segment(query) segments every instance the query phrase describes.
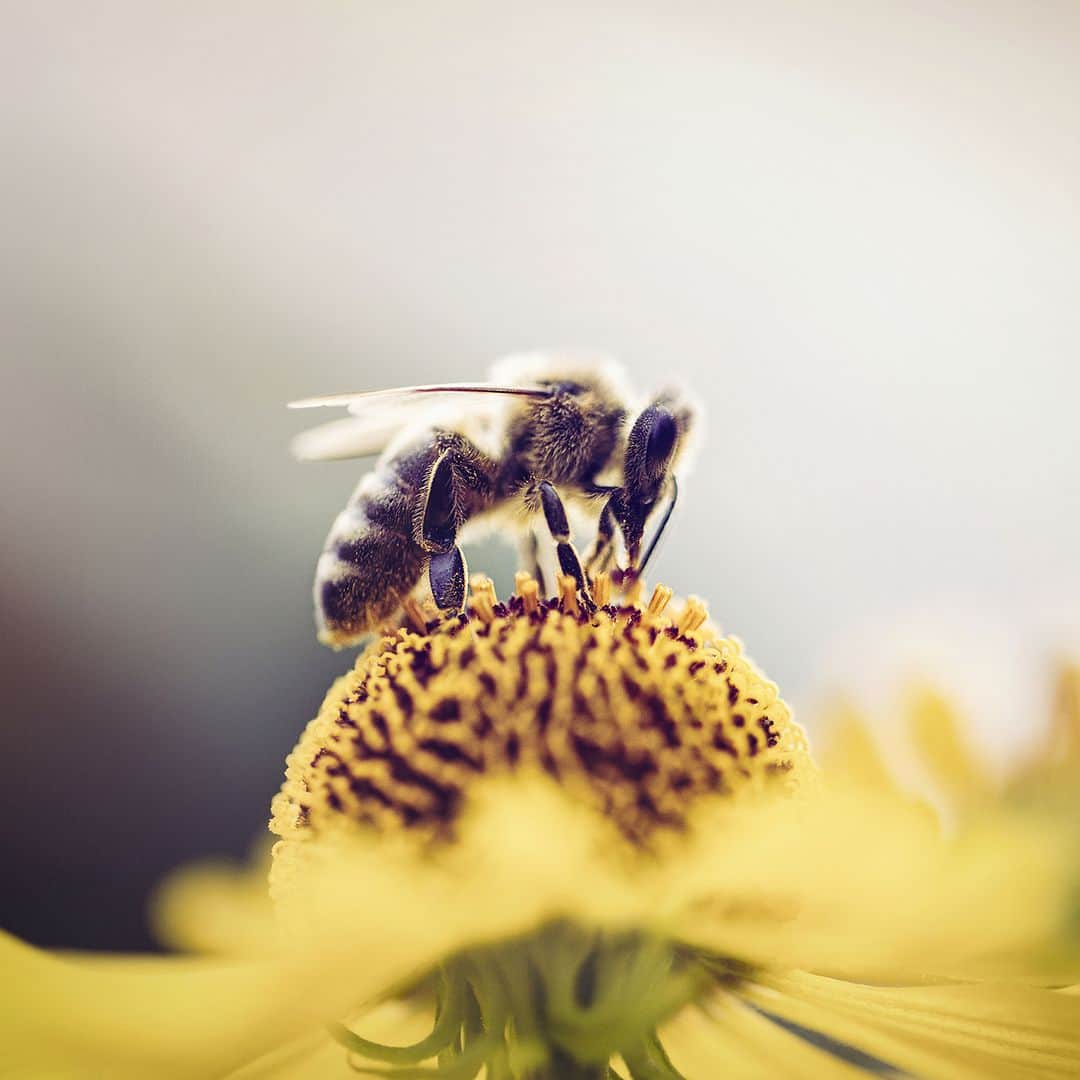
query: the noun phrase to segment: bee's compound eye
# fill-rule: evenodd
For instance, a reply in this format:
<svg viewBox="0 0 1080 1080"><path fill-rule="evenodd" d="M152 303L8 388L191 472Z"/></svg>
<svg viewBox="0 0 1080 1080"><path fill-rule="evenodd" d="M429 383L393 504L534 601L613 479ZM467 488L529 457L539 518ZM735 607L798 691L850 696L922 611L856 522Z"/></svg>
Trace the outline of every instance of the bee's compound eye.
<svg viewBox="0 0 1080 1080"><path fill-rule="evenodd" d="M677 426L674 416L665 410L657 410L650 429L646 446L646 460L650 471L657 470L665 465L672 453L678 433Z"/></svg>

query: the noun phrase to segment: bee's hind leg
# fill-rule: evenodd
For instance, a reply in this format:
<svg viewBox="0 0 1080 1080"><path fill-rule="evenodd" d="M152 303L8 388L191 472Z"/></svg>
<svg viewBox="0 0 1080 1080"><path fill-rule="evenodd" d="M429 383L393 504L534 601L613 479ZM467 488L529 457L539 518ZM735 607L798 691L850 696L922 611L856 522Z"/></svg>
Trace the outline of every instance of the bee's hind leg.
<svg viewBox="0 0 1080 1080"><path fill-rule="evenodd" d="M460 520L459 515L458 478L455 469L461 458L458 452L446 449L435 459L428 478L418 522L420 547L428 553L428 578L435 604L443 612L459 613L465 610L468 573L464 554L456 542Z"/></svg>
<svg viewBox="0 0 1080 1080"><path fill-rule="evenodd" d="M538 485L542 507L548 527L557 546L557 554L559 565L563 573L573 577L586 604L591 609L595 607L587 579L578 554L571 541L569 524L564 506L558 493L549 481L542 481Z"/></svg>
<svg viewBox="0 0 1080 1080"><path fill-rule="evenodd" d="M454 544L448 551L431 555L428 568L429 582L436 606L442 611L457 613L465 611L468 573L465 557L460 547Z"/></svg>

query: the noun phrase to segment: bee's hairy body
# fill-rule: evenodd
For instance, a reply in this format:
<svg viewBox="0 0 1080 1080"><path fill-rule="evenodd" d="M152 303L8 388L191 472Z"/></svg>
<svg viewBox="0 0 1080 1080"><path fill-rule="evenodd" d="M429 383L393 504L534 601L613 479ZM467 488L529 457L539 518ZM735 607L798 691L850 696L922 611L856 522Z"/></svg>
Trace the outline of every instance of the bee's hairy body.
<svg viewBox="0 0 1080 1080"><path fill-rule="evenodd" d="M625 395L616 389L610 371L580 370L557 377L549 367L532 374L531 383L546 390L543 396L507 399L496 416L480 423L466 412L448 422L406 430L382 455L374 471L364 477L331 528L317 567L314 592L319 639L337 648L354 644L392 618L429 570L433 591L437 581L450 581L449 596L460 597L465 563L457 545L460 530L471 523L495 520L504 511L524 511L516 517L516 531L527 531L541 509L557 542L562 571L574 573L587 596L587 582L571 542L561 499L594 500L623 491L601 480L620 479L628 470L621 461L634 437L626 428ZM616 498L601 516L618 515Z"/></svg>
<svg viewBox="0 0 1080 1080"><path fill-rule="evenodd" d="M499 474L498 485L500 498L508 498L525 489L535 480L544 479L559 487L574 489L592 483L610 463L618 444L619 430L625 418L625 409L606 401L594 391L579 389L582 384L574 384L571 388L521 409L509 424L507 453Z"/></svg>

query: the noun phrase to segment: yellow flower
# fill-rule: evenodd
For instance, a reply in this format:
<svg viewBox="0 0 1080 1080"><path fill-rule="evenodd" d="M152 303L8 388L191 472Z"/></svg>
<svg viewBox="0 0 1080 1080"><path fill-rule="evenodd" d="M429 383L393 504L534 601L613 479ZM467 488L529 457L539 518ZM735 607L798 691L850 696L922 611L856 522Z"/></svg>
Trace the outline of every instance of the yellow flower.
<svg viewBox="0 0 1080 1080"><path fill-rule="evenodd" d="M1062 838L1045 820L987 801L947 834L922 806L865 784L863 766L821 778L791 712L733 639L718 636L694 601L674 610L662 587L645 603L609 603L607 580L597 582L598 610L584 611L565 582L558 602L540 599L534 581L520 577L516 596L500 605L488 582L475 585L470 617L439 622L410 606L410 625L383 638L336 684L288 760L286 782L274 803L273 914L245 874L199 871L167 888L160 913L173 941L244 954L244 958L147 961L148 968L62 960L8 944L19 977L7 985L5 1052L30 1075L348 1076L538 1078L856 1077L888 1070L928 1078L1074 1076L1080 1071L1080 996L1064 991L1070 882L1062 870ZM857 731L847 749L862 764Z"/></svg>

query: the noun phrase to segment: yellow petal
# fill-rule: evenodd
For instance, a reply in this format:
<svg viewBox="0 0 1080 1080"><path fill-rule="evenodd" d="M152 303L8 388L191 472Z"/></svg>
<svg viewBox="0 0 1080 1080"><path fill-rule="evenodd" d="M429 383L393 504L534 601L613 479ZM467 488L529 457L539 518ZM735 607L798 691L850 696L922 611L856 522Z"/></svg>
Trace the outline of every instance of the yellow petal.
<svg viewBox="0 0 1080 1080"><path fill-rule="evenodd" d="M452 950L527 932L555 917L608 927L638 926L749 962L896 978L905 973L969 976L1028 969L1031 955L1061 959L1058 938L1067 914L1068 878L1063 870L1059 838L1038 823L990 818L947 839L924 812L896 800L834 790L805 799L721 804L692 818L690 837L672 837L647 854L628 848L615 829L572 801L546 776L478 785L455 845L435 850L397 839L356 832L331 844L298 844L291 850L292 864L279 867L294 881L282 899L283 912L300 946L345 969L366 961L394 941L418 973Z"/></svg>
<svg viewBox="0 0 1080 1080"><path fill-rule="evenodd" d="M657 892L643 878L641 891L629 887L627 872L607 855L619 842L616 833L587 810L568 801L551 781L522 778L512 783L498 780L475 792L473 809L461 826L459 842L440 851L415 844L410 836L380 837L361 830L313 844L298 844L288 852L291 865L274 864L290 879L279 902L284 926L299 949L314 951L339 964L355 964L394 939L412 957L414 971L422 971L451 951L516 935L561 915L610 926L646 919L649 899Z"/></svg>
<svg viewBox="0 0 1080 1080"><path fill-rule="evenodd" d="M323 1029L293 1041L252 1062L228 1076L228 1080L331 1080L336 1077L353 1078L358 1074L350 1067L346 1050ZM365 1014L360 1022L349 1025L359 1034L366 1038L389 1045L407 1045L421 1039L431 1027L431 1016L427 1012L411 1008L406 1002L390 1001L377 1006Z"/></svg>
<svg viewBox="0 0 1080 1080"><path fill-rule="evenodd" d="M159 884L151 901L150 917L158 941L179 951L236 955L259 955L275 937L275 916L268 889L270 847L268 843L254 855L249 866L218 860L192 864L172 873Z"/></svg>
<svg viewBox="0 0 1080 1080"><path fill-rule="evenodd" d="M709 828L699 822L702 839L692 861L666 883L675 895L704 897L697 921L686 929L692 940L721 952L781 966L852 971L919 971L953 975L990 970L983 963L1022 964L1036 948L1066 932L1069 880L1062 863L1063 840L1036 822L989 816L953 837L944 837L924 815L890 798L876 799L862 789L844 793L835 787L820 798L746 809L740 816L718 816Z"/></svg>
<svg viewBox="0 0 1080 1080"><path fill-rule="evenodd" d="M760 977L757 986L746 989L745 996L760 1008L800 1025L814 1029L927 1080L982 1080L986 1077L1076 1077L1080 1068L1080 1001L1051 990L1000 983L890 988L864 986L802 973Z"/></svg>
<svg viewBox="0 0 1080 1080"><path fill-rule="evenodd" d="M690 1080L701 1080L721 1074L727 1080L761 1080L768 1077L781 1077L792 1080L864 1080L866 1073L832 1054L815 1046L768 1019L730 995L723 995L699 1008L687 1008L661 1030L661 1039L675 1067Z"/></svg>
<svg viewBox="0 0 1080 1080"><path fill-rule="evenodd" d="M1075 824L1080 824L1080 663L1064 661L1058 669L1050 726L1042 743L1012 779L1010 793L1024 802L1047 806L1071 816Z"/></svg>
<svg viewBox="0 0 1080 1080"><path fill-rule="evenodd" d="M0 935L0 965L5 973L0 999L0 1060L12 1071L34 1076L52 1069L79 1075L146 1076L209 1076L242 1063L298 1027L292 995L282 991L280 974L267 965L239 965L168 958L105 959L98 963L58 958L33 949L6 935Z"/></svg>
<svg viewBox="0 0 1080 1080"><path fill-rule="evenodd" d="M824 733L822 739L815 739L815 755L827 778L831 775L839 776L848 784L865 788L876 793L894 795L901 798L894 773L886 764L863 716L849 702L839 702L827 711L823 721Z"/></svg>
<svg viewBox="0 0 1080 1080"><path fill-rule="evenodd" d="M1052 722L1052 739L1051 754L1071 766L1074 771L1080 768L1080 663L1062 663L1058 674Z"/></svg>
<svg viewBox="0 0 1080 1080"><path fill-rule="evenodd" d="M950 703L936 691L924 687L913 691L907 704L906 715L912 741L924 765L955 811L962 814L980 805L992 802L996 795L997 787L985 765L980 761L970 740L964 732L960 718Z"/></svg>
<svg viewBox="0 0 1080 1080"><path fill-rule="evenodd" d="M360 1003L374 999L413 970L415 953L406 941L369 934L365 940L378 946L346 967L314 952L258 961L168 957L57 957L0 934L0 968L5 973L0 998L0 1074L39 1076L55 1070L70 1075L101 1075L111 1077L210 1077L237 1069L295 1038L321 1029L326 1018L352 1014Z"/></svg>

